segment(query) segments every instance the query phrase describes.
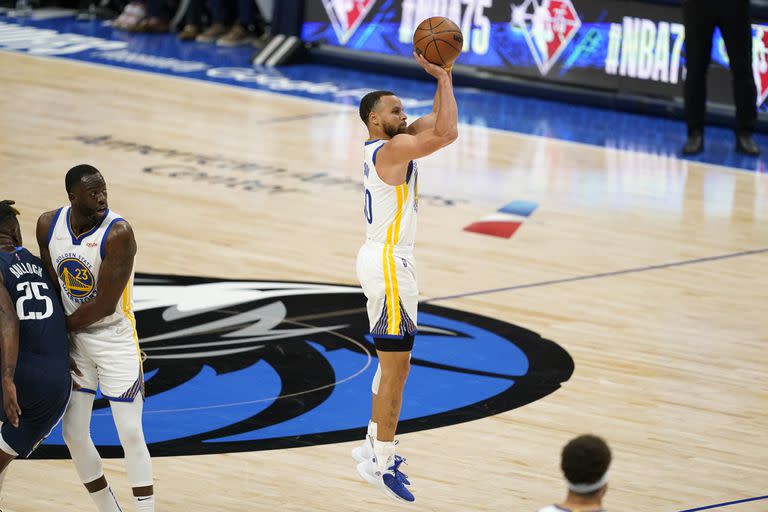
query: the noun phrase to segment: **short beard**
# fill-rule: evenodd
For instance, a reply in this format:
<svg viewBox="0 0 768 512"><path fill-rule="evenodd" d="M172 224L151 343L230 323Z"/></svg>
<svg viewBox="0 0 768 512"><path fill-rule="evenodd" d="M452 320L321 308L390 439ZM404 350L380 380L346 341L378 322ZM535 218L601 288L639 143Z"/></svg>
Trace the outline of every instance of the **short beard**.
<svg viewBox="0 0 768 512"><path fill-rule="evenodd" d="M78 211L82 217L91 221L96 222L101 219L101 215L97 211L96 209L92 209L83 207L79 207Z"/></svg>
<svg viewBox="0 0 768 512"><path fill-rule="evenodd" d="M383 128L385 133L388 137L392 138L399 134L405 133L407 128L408 127L402 127L401 129L400 125L396 126L397 127L387 126L385 125Z"/></svg>

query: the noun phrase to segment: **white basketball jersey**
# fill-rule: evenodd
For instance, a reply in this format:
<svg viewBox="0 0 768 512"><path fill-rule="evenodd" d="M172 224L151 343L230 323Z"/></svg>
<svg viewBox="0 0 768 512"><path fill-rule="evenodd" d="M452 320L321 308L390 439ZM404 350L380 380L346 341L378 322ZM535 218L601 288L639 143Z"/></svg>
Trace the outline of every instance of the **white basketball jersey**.
<svg viewBox="0 0 768 512"><path fill-rule="evenodd" d="M107 234L115 223L124 220L121 216L108 210L100 223L90 230L76 237L71 230L70 207L63 207L56 213L48 237L48 246L53 267L58 277L63 305L67 315L71 315L80 305L93 299L99 293L97 280L104 252L104 244ZM125 327L122 331L135 334L135 318L133 312L133 267L129 280L118 303L114 313L88 326L84 331L93 334L104 328Z"/></svg>
<svg viewBox="0 0 768 512"><path fill-rule="evenodd" d="M364 185L364 213L367 224L367 239L378 243L405 247L412 246L415 240L418 205L418 172L416 162L410 161L405 182L398 186L393 186L386 183L379 177L375 165L377 152L387 141L383 139L365 142Z"/></svg>

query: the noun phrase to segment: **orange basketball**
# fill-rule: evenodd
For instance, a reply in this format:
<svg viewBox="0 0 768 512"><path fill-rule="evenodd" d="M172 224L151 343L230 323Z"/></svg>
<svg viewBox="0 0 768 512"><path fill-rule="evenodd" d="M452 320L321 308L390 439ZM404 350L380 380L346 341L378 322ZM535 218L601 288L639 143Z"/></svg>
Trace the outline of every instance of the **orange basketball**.
<svg viewBox="0 0 768 512"><path fill-rule="evenodd" d="M463 35L459 27L450 19L443 17L431 17L421 22L415 31L413 38L413 45L416 53L422 55L431 63L444 67L452 65L462 51L463 43Z"/></svg>

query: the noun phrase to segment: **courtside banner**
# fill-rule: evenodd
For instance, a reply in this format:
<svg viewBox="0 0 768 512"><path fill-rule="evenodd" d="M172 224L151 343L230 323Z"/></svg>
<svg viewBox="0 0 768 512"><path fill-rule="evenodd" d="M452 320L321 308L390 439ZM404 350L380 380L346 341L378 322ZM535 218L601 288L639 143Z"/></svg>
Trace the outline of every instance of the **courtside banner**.
<svg viewBox="0 0 768 512"><path fill-rule="evenodd" d="M302 35L303 41L410 58L412 51L412 36L420 21L432 16L446 16L462 28L465 45L457 63L522 77L583 86L614 92L641 94L669 99L680 98L685 74L685 35L681 7L626 0L307 0ZM713 39L712 62L709 74L709 100L732 105L730 73L722 36L717 30ZM767 26L757 22L753 26L754 65L759 104L763 104L768 94L768 66L766 62Z"/></svg>

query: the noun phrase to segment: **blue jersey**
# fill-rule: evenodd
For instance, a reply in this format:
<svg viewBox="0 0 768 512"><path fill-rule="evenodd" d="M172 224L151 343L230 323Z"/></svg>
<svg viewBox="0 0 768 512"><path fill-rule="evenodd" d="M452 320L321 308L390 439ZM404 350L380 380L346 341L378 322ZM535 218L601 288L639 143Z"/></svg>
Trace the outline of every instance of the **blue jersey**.
<svg viewBox="0 0 768 512"><path fill-rule="evenodd" d="M69 345L64 312L55 288L40 259L21 247L10 253L0 252L0 274L19 318L19 367L28 364L41 365L56 375L69 374Z"/></svg>

